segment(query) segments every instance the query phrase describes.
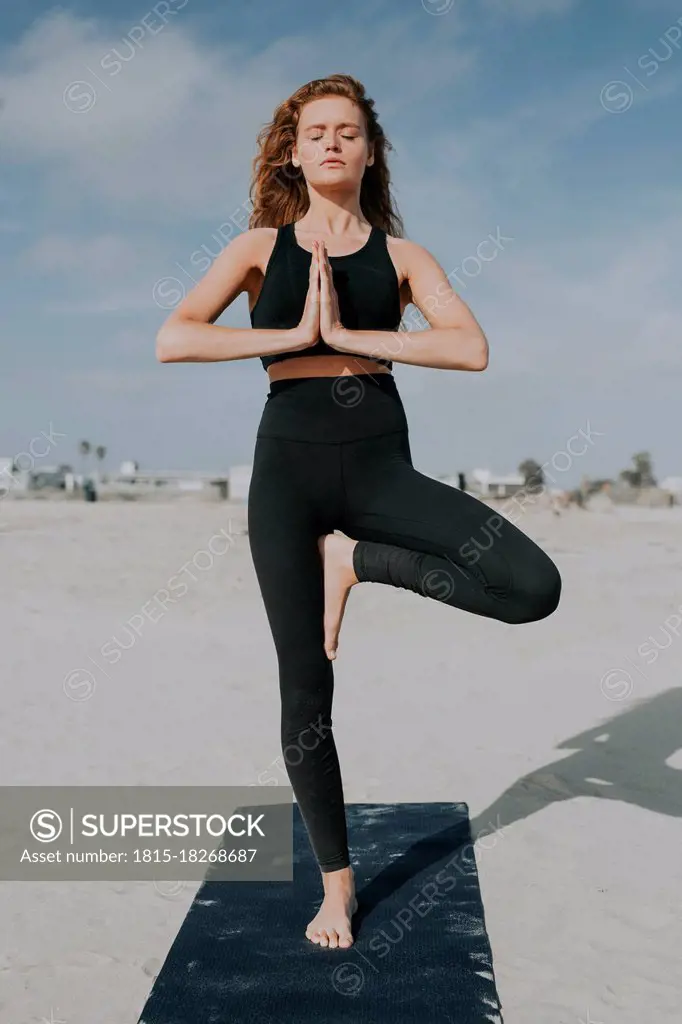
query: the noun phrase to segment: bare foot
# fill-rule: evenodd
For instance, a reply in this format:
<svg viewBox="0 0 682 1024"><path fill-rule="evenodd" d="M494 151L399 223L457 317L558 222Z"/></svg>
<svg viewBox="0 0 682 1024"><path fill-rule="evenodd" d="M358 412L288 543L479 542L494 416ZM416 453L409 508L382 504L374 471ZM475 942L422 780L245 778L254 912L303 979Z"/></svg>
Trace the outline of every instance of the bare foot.
<svg viewBox="0 0 682 1024"><path fill-rule="evenodd" d="M307 927L305 937L324 947L335 948L349 948L353 943L351 924L352 915L357 911L358 905L355 895L355 886L352 868L348 867L335 872L323 873L325 895L321 906L317 914Z"/></svg>
<svg viewBox="0 0 682 1024"><path fill-rule="evenodd" d="M357 541L347 537L335 534L328 534L318 538L318 545L324 568L324 589L325 597L324 620L324 646L329 660L335 660L339 633L348 595L351 587L359 582L354 572L352 559L353 551Z"/></svg>

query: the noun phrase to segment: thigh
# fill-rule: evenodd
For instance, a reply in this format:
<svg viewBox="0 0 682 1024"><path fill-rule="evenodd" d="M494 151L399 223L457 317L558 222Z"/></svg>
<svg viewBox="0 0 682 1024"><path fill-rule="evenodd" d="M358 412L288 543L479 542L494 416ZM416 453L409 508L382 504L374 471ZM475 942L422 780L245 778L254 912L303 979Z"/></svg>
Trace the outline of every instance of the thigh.
<svg viewBox="0 0 682 1024"><path fill-rule="evenodd" d="M412 465L407 439L398 434L366 440L346 466L347 498L346 532L354 538L392 544L442 556L490 588L507 593L512 586L521 584L523 575L530 576L549 559L535 543L504 516L469 494L421 472Z"/></svg>
<svg viewBox="0 0 682 1024"><path fill-rule="evenodd" d="M248 497L247 515L249 544L255 571L276 648L280 657L304 659L309 651L324 656L323 641L324 584L322 563L317 542L320 531L309 497L292 476L283 451L284 442L271 438L257 438Z"/></svg>

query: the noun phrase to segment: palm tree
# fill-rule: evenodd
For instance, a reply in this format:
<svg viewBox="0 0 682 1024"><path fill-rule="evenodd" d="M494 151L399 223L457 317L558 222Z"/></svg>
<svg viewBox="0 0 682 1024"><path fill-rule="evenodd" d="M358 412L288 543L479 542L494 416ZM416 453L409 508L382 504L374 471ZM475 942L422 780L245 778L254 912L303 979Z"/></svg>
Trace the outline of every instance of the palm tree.
<svg viewBox="0 0 682 1024"><path fill-rule="evenodd" d="M107 450L105 446L99 445L95 450L95 454L97 459L99 463L103 463L103 461L107 454ZM99 471L98 476L99 478Z"/></svg>
<svg viewBox="0 0 682 1024"><path fill-rule="evenodd" d="M532 494L531 485L536 486L541 490L544 483L544 474L541 465L532 459L526 459L518 466L518 472L522 475L524 482L524 489Z"/></svg>
<svg viewBox="0 0 682 1024"><path fill-rule="evenodd" d="M656 480L653 474L652 458L649 452L639 452L632 456L632 461L634 465L634 469L625 469L619 474L620 478L631 486L636 488L656 486Z"/></svg>
<svg viewBox="0 0 682 1024"><path fill-rule="evenodd" d="M91 452L92 447L89 441L85 440L80 442L79 451L83 459L83 478L85 479L87 472L87 459Z"/></svg>

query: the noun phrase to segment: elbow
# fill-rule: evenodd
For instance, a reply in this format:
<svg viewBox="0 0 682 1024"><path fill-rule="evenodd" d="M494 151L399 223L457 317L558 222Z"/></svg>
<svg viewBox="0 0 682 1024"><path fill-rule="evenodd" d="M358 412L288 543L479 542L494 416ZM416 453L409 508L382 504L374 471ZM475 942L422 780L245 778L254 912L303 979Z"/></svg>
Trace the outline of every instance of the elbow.
<svg viewBox="0 0 682 1024"><path fill-rule="evenodd" d="M488 366L489 360L489 350L487 342L483 337L482 342L479 340L470 365L471 370L480 372L485 370Z"/></svg>
<svg viewBox="0 0 682 1024"><path fill-rule="evenodd" d="M173 333L170 324L166 323L158 331L156 337L155 354L158 361L162 363L167 363L179 361L179 356L177 352L177 346L173 341Z"/></svg>
<svg viewBox="0 0 682 1024"><path fill-rule="evenodd" d="M477 330L464 330L458 327L456 338L458 351L453 361L452 369L481 372L487 368L489 359L489 351L487 339L483 333Z"/></svg>
<svg viewBox="0 0 682 1024"><path fill-rule="evenodd" d="M170 361L170 354L167 342L167 336L164 327L159 329L156 335L155 353L157 361L162 363Z"/></svg>

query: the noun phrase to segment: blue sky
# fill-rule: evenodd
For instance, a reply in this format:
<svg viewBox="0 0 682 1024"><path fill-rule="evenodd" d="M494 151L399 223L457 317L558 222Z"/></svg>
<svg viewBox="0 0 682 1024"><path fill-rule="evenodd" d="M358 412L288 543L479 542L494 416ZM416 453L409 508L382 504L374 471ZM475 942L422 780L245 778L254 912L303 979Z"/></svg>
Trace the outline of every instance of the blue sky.
<svg viewBox="0 0 682 1024"><path fill-rule="evenodd" d="M49 427L66 436L51 450L50 461L73 461L81 438L108 446L107 466L135 457L144 468L222 469L249 461L267 389L267 377L258 359L208 364L159 364L154 356L155 333L169 310L160 307L192 284L230 236L247 227L249 178L257 133L281 100L309 79L343 71L363 80L394 150L390 155L394 192L408 236L426 247L462 284L456 287L484 327L490 343L490 367L480 375L393 364L407 411L415 466L433 475L481 465L506 473L527 457L554 461L557 486L573 486L583 475L616 475L641 448L651 450L658 477L682 472L679 414L682 379L680 240L682 236L682 6L661 0L353 0L340 5L296 0L217 5L206 0L170 0L152 5L85 3L54 7L28 0L3 11L0 71L0 226L1 286L0 455L13 456ZM567 460L557 456L580 429L594 436L584 455ZM476 264L477 246L496 233L506 240L493 261ZM220 317L225 325L249 324L245 294Z"/></svg>

